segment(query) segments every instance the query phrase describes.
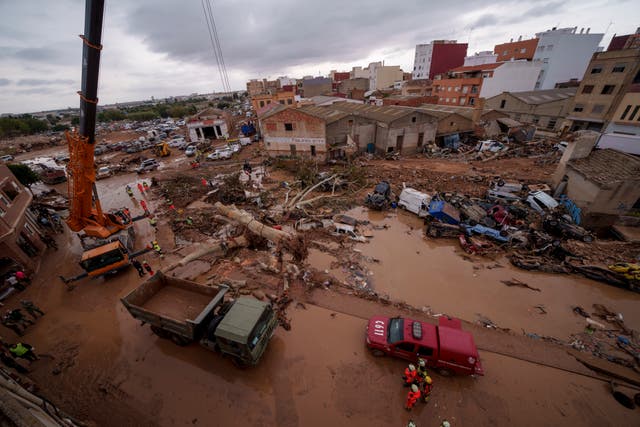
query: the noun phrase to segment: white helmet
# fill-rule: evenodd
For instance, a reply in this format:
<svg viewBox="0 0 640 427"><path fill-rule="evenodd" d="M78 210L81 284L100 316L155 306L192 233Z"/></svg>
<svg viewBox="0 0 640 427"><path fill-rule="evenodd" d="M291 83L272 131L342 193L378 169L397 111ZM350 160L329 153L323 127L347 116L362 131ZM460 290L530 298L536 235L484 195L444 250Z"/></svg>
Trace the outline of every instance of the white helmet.
<svg viewBox="0 0 640 427"><path fill-rule="evenodd" d="M416 368L413 364L409 364L409 366L408 367L410 371L415 371L416 369Z"/></svg>
<svg viewBox="0 0 640 427"><path fill-rule="evenodd" d="M446 420L444 420L441 425L441 427L451 427L450 423Z"/></svg>
<svg viewBox="0 0 640 427"><path fill-rule="evenodd" d="M418 360L418 365L421 367L425 367L426 365L426 361L425 363L424 359L420 358Z"/></svg>
<svg viewBox="0 0 640 427"><path fill-rule="evenodd" d="M416 392L418 392L418 386L416 384L412 384L411 386L411 390L415 393Z"/></svg>

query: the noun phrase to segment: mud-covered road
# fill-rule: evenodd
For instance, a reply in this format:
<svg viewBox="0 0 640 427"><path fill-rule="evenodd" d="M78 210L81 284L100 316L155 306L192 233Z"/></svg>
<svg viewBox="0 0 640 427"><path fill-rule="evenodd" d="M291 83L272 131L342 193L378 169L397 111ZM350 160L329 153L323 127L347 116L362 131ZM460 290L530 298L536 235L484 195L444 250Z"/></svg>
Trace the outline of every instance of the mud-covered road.
<svg viewBox="0 0 640 427"><path fill-rule="evenodd" d="M77 238L67 232L58 238L59 252L47 251L34 282L20 298L32 299L48 313L22 338L44 356L33 364L31 377L38 385L42 394L76 417L106 426L164 426L187 425L220 426L404 426L411 417L419 427L436 426L446 417L454 426L640 425L640 411L628 411L611 398L604 381L490 351L479 351L487 375L479 378L445 378L434 374L435 388L430 402L409 413L402 409L407 395L399 378L406 364L400 360L372 357L364 347L366 316L383 308L375 302L346 297L320 289L308 294L298 290L288 313L293 328L289 332L279 327L259 366L241 371L228 360L195 344L183 348L161 339L130 316L118 300L143 281L132 268L113 277L81 281L72 292L55 278L59 275L70 276L79 272ZM571 306L601 303L624 315L627 326L640 330L639 296L577 277L529 273L514 269L504 260L486 261L461 257L454 242L425 240L421 228L422 221L406 213L371 214L358 208L352 214L390 228L375 231L370 243L355 246L362 254L380 260L370 264L369 284L374 290L400 300L473 321L478 312L502 327L564 338L583 329L584 320L572 313ZM128 174L97 182L104 207L139 209L123 190L127 182L134 187L136 200L141 198L134 186L139 176ZM477 339L480 348L510 347L513 340L519 340L512 353L525 354L530 348L526 337L511 337L497 331L483 331ZM144 220L136 224L139 248L154 236L153 230ZM499 280L516 278L540 288L541 292L503 286ZM313 251L309 261L316 269L331 269L332 259ZM170 262L151 254L146 258L156 270ZM543 358L547 344L537 341L530 351ZM532 308L540 303L548 309L545 316ZM168 239L166 231L160 230L160 238ZM336 276L348 274L336 268ZM16 297L6 305L19 303Z"/></svg>

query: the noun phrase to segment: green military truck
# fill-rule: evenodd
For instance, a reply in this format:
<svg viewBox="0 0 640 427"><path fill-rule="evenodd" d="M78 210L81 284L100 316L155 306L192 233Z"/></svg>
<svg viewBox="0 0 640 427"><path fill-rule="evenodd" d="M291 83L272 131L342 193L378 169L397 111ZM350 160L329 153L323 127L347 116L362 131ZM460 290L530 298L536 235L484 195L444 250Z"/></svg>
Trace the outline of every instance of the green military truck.
<svg viewBox="0 0 640 427"><path fill-rule="evenodd" d="M194 282L166 276L159 272L121 299L125 307L134 318L151 325L151 329L158 337L169 339L181 346L197 341L205 347L230 357L237 366L253 366L257 364L264 352L278 324L278 317L271 304L249 297L240 297L233 301L225 301L224 297L230 287L223 285L213 287L201 285Z"/></svg>

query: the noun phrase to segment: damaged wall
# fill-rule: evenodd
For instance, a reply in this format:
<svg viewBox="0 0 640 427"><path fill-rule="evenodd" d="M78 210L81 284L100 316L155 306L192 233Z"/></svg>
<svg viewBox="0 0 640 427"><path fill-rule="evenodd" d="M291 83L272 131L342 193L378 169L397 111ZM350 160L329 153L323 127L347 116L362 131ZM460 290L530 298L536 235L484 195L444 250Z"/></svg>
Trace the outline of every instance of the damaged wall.
<svg viewBox="0 0 640 427"><path fill-rule="evenodd" d="M320 157L324 158L326 151L326 136L325 121L321 119L292 108L287 108L265 118L261 119L261 127L267 151L274 156L283 155Z"/></svg>

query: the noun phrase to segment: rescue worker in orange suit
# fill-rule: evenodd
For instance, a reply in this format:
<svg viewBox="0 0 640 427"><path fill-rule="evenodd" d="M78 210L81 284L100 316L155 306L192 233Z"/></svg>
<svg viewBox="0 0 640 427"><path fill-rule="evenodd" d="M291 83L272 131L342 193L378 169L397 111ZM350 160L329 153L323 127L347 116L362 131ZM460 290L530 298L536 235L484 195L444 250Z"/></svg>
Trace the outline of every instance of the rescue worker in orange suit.
<svg viewBox="0 0 640 427"><path fill-rule="evenodd" d="M424 402L426 403L428 402L433 388L433 384L432 380L430 376L426 376L423 383L422 382L423 388L423 394Z"/></svg>
<svg viewBox="0 0 640 427"><path fill-rule="evenodd" d="M416 402L420 399L421 395L421 393L417 385L416 384L412 384L411 386L411 390L408 392L406 405L405 410L409 411L415 406Z"/></svg>
<svg viewBox="0 0 640 427"><path fill-rule="evenodd" d="M419 382L418 373L416 370L415 366L413 364L409 364L407 368L405 369L403 377L402 377L404 381L404 386L407 387L413 384L417 384Z"/></svg>

